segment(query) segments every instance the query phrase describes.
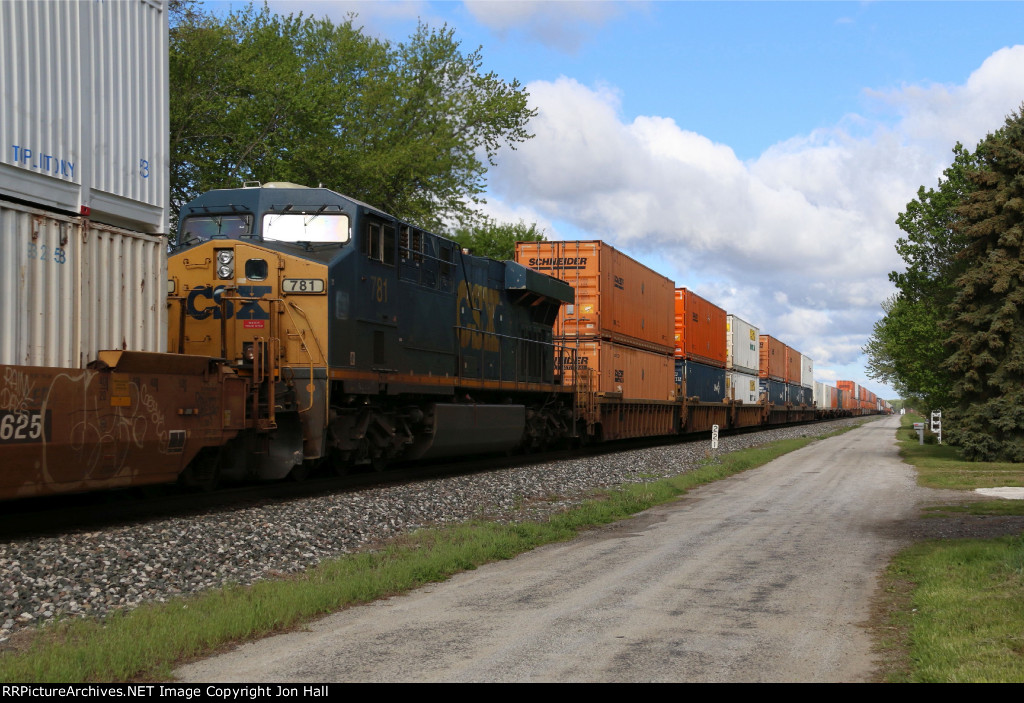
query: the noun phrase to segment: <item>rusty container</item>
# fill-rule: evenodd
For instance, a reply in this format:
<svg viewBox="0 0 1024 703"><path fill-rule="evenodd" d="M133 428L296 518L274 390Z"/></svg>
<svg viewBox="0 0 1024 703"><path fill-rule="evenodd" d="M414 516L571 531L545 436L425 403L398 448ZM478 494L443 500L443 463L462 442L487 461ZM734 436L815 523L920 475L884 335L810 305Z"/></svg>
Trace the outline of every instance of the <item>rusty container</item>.
<svg viewBox="0 0 1024 703"><path fill-rule="evenodd" d="M670 401L675 399L676 390L674 380L674 358L670 355L653 352L605 340L585 340L574 343L575 356L568 350L558 359L557 366L568 384L575 380L582 389L594 391L601 396L626 400L659 401Z"/></svg>
<svg viewBox="0 0 1024 703"><path fill-rule="evenodd" d="M783 382L786 378L786 354L787 348L785 344L770 335L759 335L759 377Z"/></svg>
<svg viewBox="0 0 1024 703"><path fill-rule="evenodd" d="M516 243L516 262L565 281L575 288L575 304L562 305L555 328L555 336L567 340L606 340L661 353L671 353L674 349L674 282L657 273L601 241L542 241Z"/></svg>
<svg viewBox="0 0 1024 703"><path fill-rule="evenodd" d="M802 368L801 361L801 353L796 350L786 346L785 379L786 383L800 385L801 381Z"/></svg>
<svg viewBox="0 0 1024 703"><path fill-rule="evenodd" d="M690 360L715 367L725 368L727 359L727 336L726 311L686 288L676 288L675 293L675 337L675 358Z"/></svg>

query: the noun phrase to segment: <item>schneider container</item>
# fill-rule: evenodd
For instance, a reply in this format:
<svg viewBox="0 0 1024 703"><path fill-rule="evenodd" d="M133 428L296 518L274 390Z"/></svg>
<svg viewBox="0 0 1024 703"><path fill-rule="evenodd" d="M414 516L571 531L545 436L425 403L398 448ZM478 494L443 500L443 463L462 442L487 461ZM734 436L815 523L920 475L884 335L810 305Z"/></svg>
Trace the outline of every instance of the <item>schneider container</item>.
<svg viewBox="0 0 1024 703"><path fill-rule="evenodd" d="M671 401L675 399L674 368L674 359L670 356L604 340L578 341L575 347L576 353L575 360L569 353L562 356L557 365L568 384L575 380L580 387L595 391L603 396L631 400Z"/></svg>
<svg viewBox="0 0 1024 703"><path fill-rule="evenodd" d="M786 355L788 347L782 342L771 336L761 334L759 338L759 378L780 381L784 381L786 377Z"/></svg>
<svg viewBox="0 0 1024 703"><path fill-rule="evenodd" d="M575 290L575 304L561 306L554 336L565 340L594 340L601 339L661 353L671 353L674 348L674 282L600 241L546 241L542 242L519 242L516 246L516 262L568 282Z"/></svg>
<svg viewBox="0 0 1024 703"><path fill-rule="evenodd" d="M727 360L726 335L727 322L725 310L717 306L687 288L676 288L675 293L674 321L675 327L675 357L690 360L711 366L725 368Z"/></svg>
<svg viewBox="0 0 1024 703"><path fill-rule="evenodd" d="M786 346L785 361L785 374L784 379L787 383L799 385L801 381L801 353L790 347Z"/></svg>
<svg viewBox="0 0 1024 703"><path fill-rule="evenodd" d="M0 195L67 213L88 215L92 220L148 233L167 233L169 124L167 19L164 3L156 0L89 1L81 0L3 0L0 4L0 186Z"/></svg>

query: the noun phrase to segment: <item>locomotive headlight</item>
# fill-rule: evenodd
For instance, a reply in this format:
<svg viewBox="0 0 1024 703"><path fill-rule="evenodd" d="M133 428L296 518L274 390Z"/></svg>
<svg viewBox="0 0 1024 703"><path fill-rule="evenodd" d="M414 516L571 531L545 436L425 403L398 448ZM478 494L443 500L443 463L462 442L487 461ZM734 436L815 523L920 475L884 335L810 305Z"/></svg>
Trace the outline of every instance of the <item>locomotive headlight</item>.
<svg viewBox="0 0 1024 703"><path fill-rule="evenodd" d="M230 249L221 249L216 251L217 271L219 278L223 280L234 278L234 252Z"/></svg>

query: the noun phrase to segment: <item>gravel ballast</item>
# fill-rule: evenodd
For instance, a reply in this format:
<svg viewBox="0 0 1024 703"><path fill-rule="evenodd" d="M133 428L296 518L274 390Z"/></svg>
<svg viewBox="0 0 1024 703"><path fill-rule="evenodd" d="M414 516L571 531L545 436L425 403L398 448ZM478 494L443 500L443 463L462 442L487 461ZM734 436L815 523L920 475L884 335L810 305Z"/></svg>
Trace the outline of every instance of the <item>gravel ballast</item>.
<svg viewBox="0 0 1024 703"><path fill-rule="evenodd" d="M538 519L583 501L596 489L660 479L693 470L709 451L710 442L690 442L429 480L261 505L58 536L0 542L0 643L8 639L15 631L60 617L96 616L150 602L160 602L231 583L242 584L299 572L327 558L358 551L419 528L484 518L505 521ZM782 439L812 435L863 421L851 418L821 425L786 428L720 438L718 454Z"/></svg>

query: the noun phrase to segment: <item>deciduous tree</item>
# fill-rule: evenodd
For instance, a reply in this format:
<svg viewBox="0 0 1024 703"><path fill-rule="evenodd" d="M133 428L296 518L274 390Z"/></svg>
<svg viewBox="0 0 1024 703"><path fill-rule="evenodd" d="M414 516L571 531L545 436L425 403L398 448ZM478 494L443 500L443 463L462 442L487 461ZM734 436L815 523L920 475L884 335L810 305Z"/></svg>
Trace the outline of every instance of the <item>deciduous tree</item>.
<svg viewBox="0 0 1024 703"><path fill-rule="evenodd" d="M487 218L479 224L469 227L458 228L449 235L461 246L480 256L485 256L498 260L514 260L516 241L546 241L545 232L534 223L529 225L522 221L515 223L500 223Z"/></svg>
<svg viewBox="0 0 1024 703"><path fill-rule="evenodd" d="M953 148L954 160L940 178L936 189L919 188L917 196L897 218L896 222L906 235L897 240L896 249L906 263L906 270L891 272L889 278L897 287L898 293L883 304L884 317L875 324L872 336L863 350L868 358L868 377L891 384L903 395L922 396L933 409L949 406L954 378L942 365L950 353L943 343L948 335L939 325L949 314L949 307L956 293L955 281L969 263L958 255L966 247L967 237L955 227L960 217L958 207L975 188L969 176L980 168L977 154L957 143Z"/></svg>
<svg viewBox="0 0 1024 703"><path fill-rule="evenodd" d="M372 38L356 27L354 15L340 24L301 15L278 16L251 5L220 19L184 3L174 5L170 45L172 209L208 189L240 186L245 181L289 180L304 185L324 185L435 231L445 222L473 222L487 171L501 149L531 138L526 126L535 113L521 84L484 71L481 50L464 53L451 28L432 29L422 24L407 41L396 44Z"/></svg>

